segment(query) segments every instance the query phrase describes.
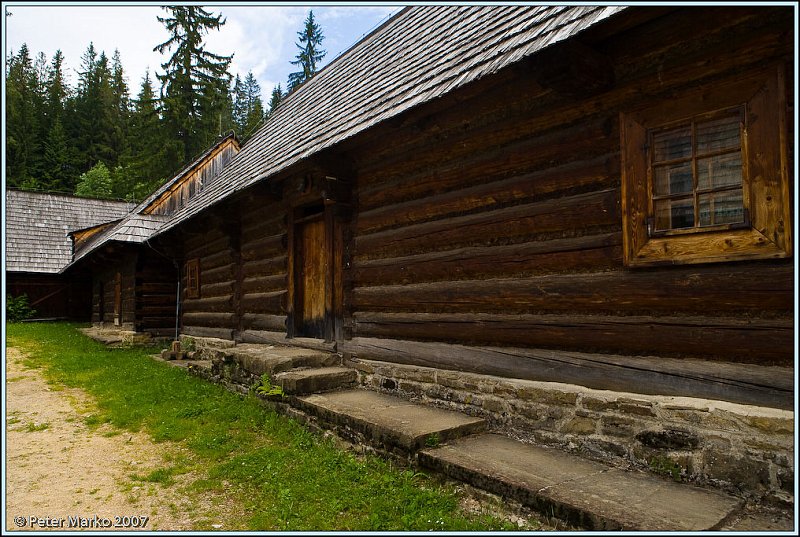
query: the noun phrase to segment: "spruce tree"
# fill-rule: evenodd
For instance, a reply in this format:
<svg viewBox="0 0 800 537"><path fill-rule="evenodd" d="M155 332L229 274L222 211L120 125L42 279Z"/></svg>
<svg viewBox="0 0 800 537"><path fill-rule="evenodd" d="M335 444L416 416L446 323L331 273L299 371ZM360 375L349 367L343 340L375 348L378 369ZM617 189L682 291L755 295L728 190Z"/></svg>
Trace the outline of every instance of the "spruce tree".
<svg viewBox="0 0 800 537"><path fill-rule="evenodd" d="M35 175L41 155L39 113L37 106L39 90L37 76L27 45L23 44L16 55L8 58L6 81L6 177L8 186L36 189L41 187L38 179Z"/></svg>
<svg viewBox="0 0 800 537"><path fill-rule="evenodd" d="M123 154L127 153L127 135L130 112L130 96L121 61L119 50L116 49L112 58L112 62L110 86L111 92L110 108L112 137L110 141L110 145L114 153L114 163L118 164Z"/></svg>
<svg viewBox="0 0 800 537"><path fill-rule="evenodd" d="M233 102L233 119L236 126L236 131L241 135L244 131L247 120L247 98L245 88L239 75L237 74L235 78L232 92Z"/></svg>
<svg viewBox="0 0 800 537"><path fill-rule="evenodd" d="M165 25L171 36L167 41L155 47L155 51L162 53L175 49L169 60L161 65L166 73L157 75L162 84L161 92L164 120L171 143L170 151L177 160L176 167L186 162L205 148L223 129L231 125L229 98L227 90L231 76L228 71L232 56L222 56L206 51L202 38L209 30L219 30L225 23L221 15L214 16L199 6L172 6L163 8L171 13L171 17L157 17Z"/></svg>
<svg viewBox="0 0 800 537"><path fill-rule="evenodd" d="M244 82L244 87L247 104L244 125L242 131L243 141L247 139L259 125L264 118L264 109L261 96L261 88L251 70L249 71Z"/></svg>
<svg viewBox="0 0 800 537"><path fill-rule="evenodd" d="M284 95L281 89L281 85L279 83L272 91L270 100L269 105L269 115L273 114L283 99Z"/></svg>
<svg viewBox="0 0 800 537"><path fill-rule="evenodd" d="M127 189L134 199L141 200L162 184L174 170L174 165L167 158L164 129L158 111L158 101L148 70L142 80L139 93L133 103L133 109L130 117L128 150L122 162L127 172ZM129 197L123 194L123 198Z"/></svg>
<svg viewBox="0 0 800 537"><path fill-rule="evenodd" d="M296 45L300 51L296 60L290 63L300 66L300 70L289 75L288 84L288 92L290 93L306 81L315 75L317 71L317 64L326 56L326 51L322 50L321 45L324 38L321 27L314 21L313 11L309 11L308 16L304 23L304 27L302 31L298 32L299 41Z"/></svg>

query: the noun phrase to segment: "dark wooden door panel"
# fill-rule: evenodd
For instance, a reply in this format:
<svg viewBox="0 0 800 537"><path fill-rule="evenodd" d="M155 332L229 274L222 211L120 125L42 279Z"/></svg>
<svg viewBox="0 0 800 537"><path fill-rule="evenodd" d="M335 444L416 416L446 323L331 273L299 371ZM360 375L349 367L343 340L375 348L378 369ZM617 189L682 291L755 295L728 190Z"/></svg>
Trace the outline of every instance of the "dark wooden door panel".
<svg viewBox="0 0 800 537"><path fill-rule="evenodd" d="M298 317L298 323L301 335L306 337L323 338L324 334L325 316L326 276L330 267L329 253L325 247L325 225L321 214L319 219L315 219L302 223L298 230L300 251L298 257L300 273L297 278L300 284L297 295Z"/></svg>

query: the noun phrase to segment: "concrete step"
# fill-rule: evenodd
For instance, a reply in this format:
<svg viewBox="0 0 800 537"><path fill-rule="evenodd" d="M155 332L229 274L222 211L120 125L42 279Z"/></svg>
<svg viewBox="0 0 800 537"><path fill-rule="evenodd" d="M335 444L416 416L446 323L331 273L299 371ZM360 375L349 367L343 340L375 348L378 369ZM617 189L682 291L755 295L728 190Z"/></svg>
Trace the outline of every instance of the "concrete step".
<svg viewBox="0 0 800 537"><path fill-rule="evenodd" d="M286 394L302 395L332 391L354 385L357 379L357 372L351 368L330 366L310 369L295 369L277 374L272 378L272 383L281 387Z"/></svg>
<svg viewBox="0 0 800 537"><path fill-rule="evenodd" d="M654 475L622 470L555 450L525 444L500 435L484 434L456 440L435 448L423 449L419 455L419 462L424 466L491 492L513 498L534 509L578 527L599 531L615 530L638 531L695 531L714 530L723 526L729 516L741 507L743 501L718 491L708 490L666 480Z"/></svg>
<svg viewBox="0 0 800 537"><path fill-rule="evenodd" d="M397 398L365 390L350 390L298 397L295 402L303 411L314 416L327 427L332 428L341 436L356 441L363 441L388 452L403 455L411 455L423 447L485 430L485 420L458 413L419 405Z"/></svg>

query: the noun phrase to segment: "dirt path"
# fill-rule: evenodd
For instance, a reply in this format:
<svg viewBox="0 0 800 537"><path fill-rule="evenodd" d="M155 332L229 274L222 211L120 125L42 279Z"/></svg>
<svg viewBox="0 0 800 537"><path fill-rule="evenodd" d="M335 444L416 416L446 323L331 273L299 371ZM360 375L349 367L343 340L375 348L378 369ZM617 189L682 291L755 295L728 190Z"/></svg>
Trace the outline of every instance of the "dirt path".
<svg viewBox="0 0 800 537"><path fill-rule="evenodd" d="M165 458L181 448L165 443L154 444L147 435L140 433L120 432L109 426L88 428L84 420L92 411L92 402L85 393L77 389L52 387L45 382L38 370L25 368L24 357L18 349L8 348L6 358L7 451L6 455L7 505L7 530L48 530L170 530L177 531L195 529L197 521L203 515L204 506L192 505L180 492L181 482L168 487L155 483L133 479L132 475L146 476L149 472L165 466ZM177 478L185 482L192 476L184 475Z"/></svg>

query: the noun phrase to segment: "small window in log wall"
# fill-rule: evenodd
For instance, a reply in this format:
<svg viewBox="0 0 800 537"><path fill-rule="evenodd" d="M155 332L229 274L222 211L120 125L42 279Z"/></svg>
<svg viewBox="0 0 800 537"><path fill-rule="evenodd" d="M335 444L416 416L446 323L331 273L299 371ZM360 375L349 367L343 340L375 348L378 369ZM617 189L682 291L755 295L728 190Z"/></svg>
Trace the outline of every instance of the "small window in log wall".
<svg viewBox="0 0 800 537"><path fill-rule="evenodd" d="M199 259L196 258L186 261L186 292L188 298L200 298L199 262Z"/></svg>
<svg viewBox="0 0 800 537"><path fill-rule="evenodd" d="M791 252L788 173L785 123L786 109L782 71L777 70L700 89L694 93L646 109L621 114L621 136L623 165L622 192L625 261L628 266L709 262L790 256Z"/></svg>

